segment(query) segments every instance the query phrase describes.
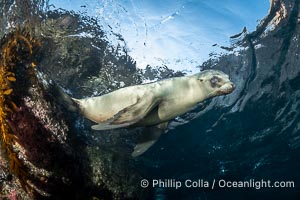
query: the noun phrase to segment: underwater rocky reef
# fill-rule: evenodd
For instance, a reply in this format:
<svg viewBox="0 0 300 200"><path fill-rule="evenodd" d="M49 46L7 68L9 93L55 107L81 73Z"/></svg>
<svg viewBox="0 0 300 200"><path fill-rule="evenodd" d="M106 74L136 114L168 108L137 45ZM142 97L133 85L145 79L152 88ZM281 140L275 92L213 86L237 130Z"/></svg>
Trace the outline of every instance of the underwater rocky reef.
<svg viewBox="0 0 300 200"><path fill-rule="evenodd" d="M100 133L89 128L93 124L76 113L69 112L58 100L54 85L61 87L72 97L81 98L100 95L122 87L177 76L184 76L183 72L171 70L166 66L149 66L144 70L139 69L124 47L111 45L97 20L82 14L61 9L49 11L47 2L35 0L0 0L1 5L0 24L1 45L0 50L0 141L1 145L0 170L0 199L138 199L155 198L161 192L169 198L181 197L211 199L217 199L221 196L229 198L232 191L204 191L187 194L186 191L161 191L140 188L141 177L149 179L157 176L183 178L189 175L178 175L178 169L182 166L190 165L193 177L202 177L208 180L221 177L231 179L237 176L243 179L267 177L300 180L298 171L300 164L298 157L300 148L299 59L300 19L299 12L300 4L299 0L272 0L268 15L263 19L254 32L245 31L231 37L232 47L222 47L228 50L228 54L218 56L210 59L202 65L201 69L219 69L230 75L237 86L234 94L208 101L195 110L173 121L170 126L174 128L176 133L163 136L162 142L158 142L158 148L147 152L143 158L133 159L130 155L142 128L131 130L116 130ZM287 189L274 199L295 199L300 193L294 189ZM268 197L275 192L271 189L264 192L247 192L248 198ZM173 152L176 138L187 144L184 152L179 151L174 158ZM201 135L184 138L179 133L190 131L195 128ZM220 166L229 171L220 174ZM189 157L182 161L183 155L194 155ZM199 162L206 162L205 166L195 164ZM299 189L299 182L295 187Z"/></svg>

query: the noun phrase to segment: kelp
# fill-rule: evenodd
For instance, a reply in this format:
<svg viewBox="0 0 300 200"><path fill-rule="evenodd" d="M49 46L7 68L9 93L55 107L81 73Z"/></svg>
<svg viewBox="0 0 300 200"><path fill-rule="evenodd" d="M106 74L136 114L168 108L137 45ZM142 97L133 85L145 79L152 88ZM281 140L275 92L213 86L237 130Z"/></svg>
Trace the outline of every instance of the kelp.
<svg viewBox="0 0 300 200"><path fill-rule="evenodd" d="M23 77L24 73L30 75L25 77L31 77L35 72L34 67L36 66L34 58L37 51L39 49L40 43L31 36L30 32L25 29L19 28L4 36L1 41L0 77L0 136L1 146L4 150L9 161L10 172L17 177L21 185L28 193L32 188L29 183L29 169L20 158L18 150L19 142L17 135L17 130L11 122L11 118L19 109L17 96L16 92L21 90L24 85L24 82L18 80L18 74Z"/></svg>

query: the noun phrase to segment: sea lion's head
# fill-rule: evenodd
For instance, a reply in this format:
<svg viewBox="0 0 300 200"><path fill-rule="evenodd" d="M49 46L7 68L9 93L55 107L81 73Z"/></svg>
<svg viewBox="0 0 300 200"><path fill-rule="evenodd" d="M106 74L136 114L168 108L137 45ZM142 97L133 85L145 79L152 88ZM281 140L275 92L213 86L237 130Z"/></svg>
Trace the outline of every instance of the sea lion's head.
<svg viewBox="0 0 300 200"><path fill-rule="evenodd" d="M201 72L196 75L197 79L201 85L202 88L203 86L209 95L209 97L211 97L229 94L230 93L235 89L235 84L230 81L229 76L221 71L215 70L206 70Z"/></svg>

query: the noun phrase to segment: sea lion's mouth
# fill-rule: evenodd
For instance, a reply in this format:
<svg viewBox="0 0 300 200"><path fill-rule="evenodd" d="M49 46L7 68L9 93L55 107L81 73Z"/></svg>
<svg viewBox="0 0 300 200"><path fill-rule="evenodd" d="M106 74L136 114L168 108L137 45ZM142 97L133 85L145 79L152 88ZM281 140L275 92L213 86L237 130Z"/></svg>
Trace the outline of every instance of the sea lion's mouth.
<svg viewBox="0 0 300 200"><path fill-rule="evenodd" d="M221 94L228 94L234 91L235 87L235 86L232 82L228 82L226 83L219 88L220 95Z"/></svg>

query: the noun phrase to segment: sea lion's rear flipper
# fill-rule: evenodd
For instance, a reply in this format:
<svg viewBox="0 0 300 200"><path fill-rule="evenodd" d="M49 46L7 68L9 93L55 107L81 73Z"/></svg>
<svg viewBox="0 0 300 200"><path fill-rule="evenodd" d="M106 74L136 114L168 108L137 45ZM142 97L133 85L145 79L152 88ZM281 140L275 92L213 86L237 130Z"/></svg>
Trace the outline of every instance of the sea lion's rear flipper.
<svg viewBox="0 0 300 200"><path fill-rule="evenodd" d="M127 127L134 124L144 118L152 109L158 105L159 101L155 100L151 97L148 96L146 100L142 98L138 98L137 102L136 103L121 110L111 118L101 123L92 126L92 129L97 130L103 130L114 129L118 128Z"/></svg>
<svg viewBox="0 0 300 200"><path fill-rule="evenodd" d="M138 140L138 144L136 145L132 154L133 157L135 157L139 156L148 150L151 146L155 144L155 143L161 135L165 130L168 124L168 122L165 122L158 125L150 127L146 127Z"/></svg>
<svg viewBox="0 0 300 200"><path fill-rule="evenodd" d="M49 84L49 90L55 99L57 103L61 105L68 110L74 112L78 112L79 110L79 106L77 101L69 96L57 83L52 82L52 83Z"/></svg>

